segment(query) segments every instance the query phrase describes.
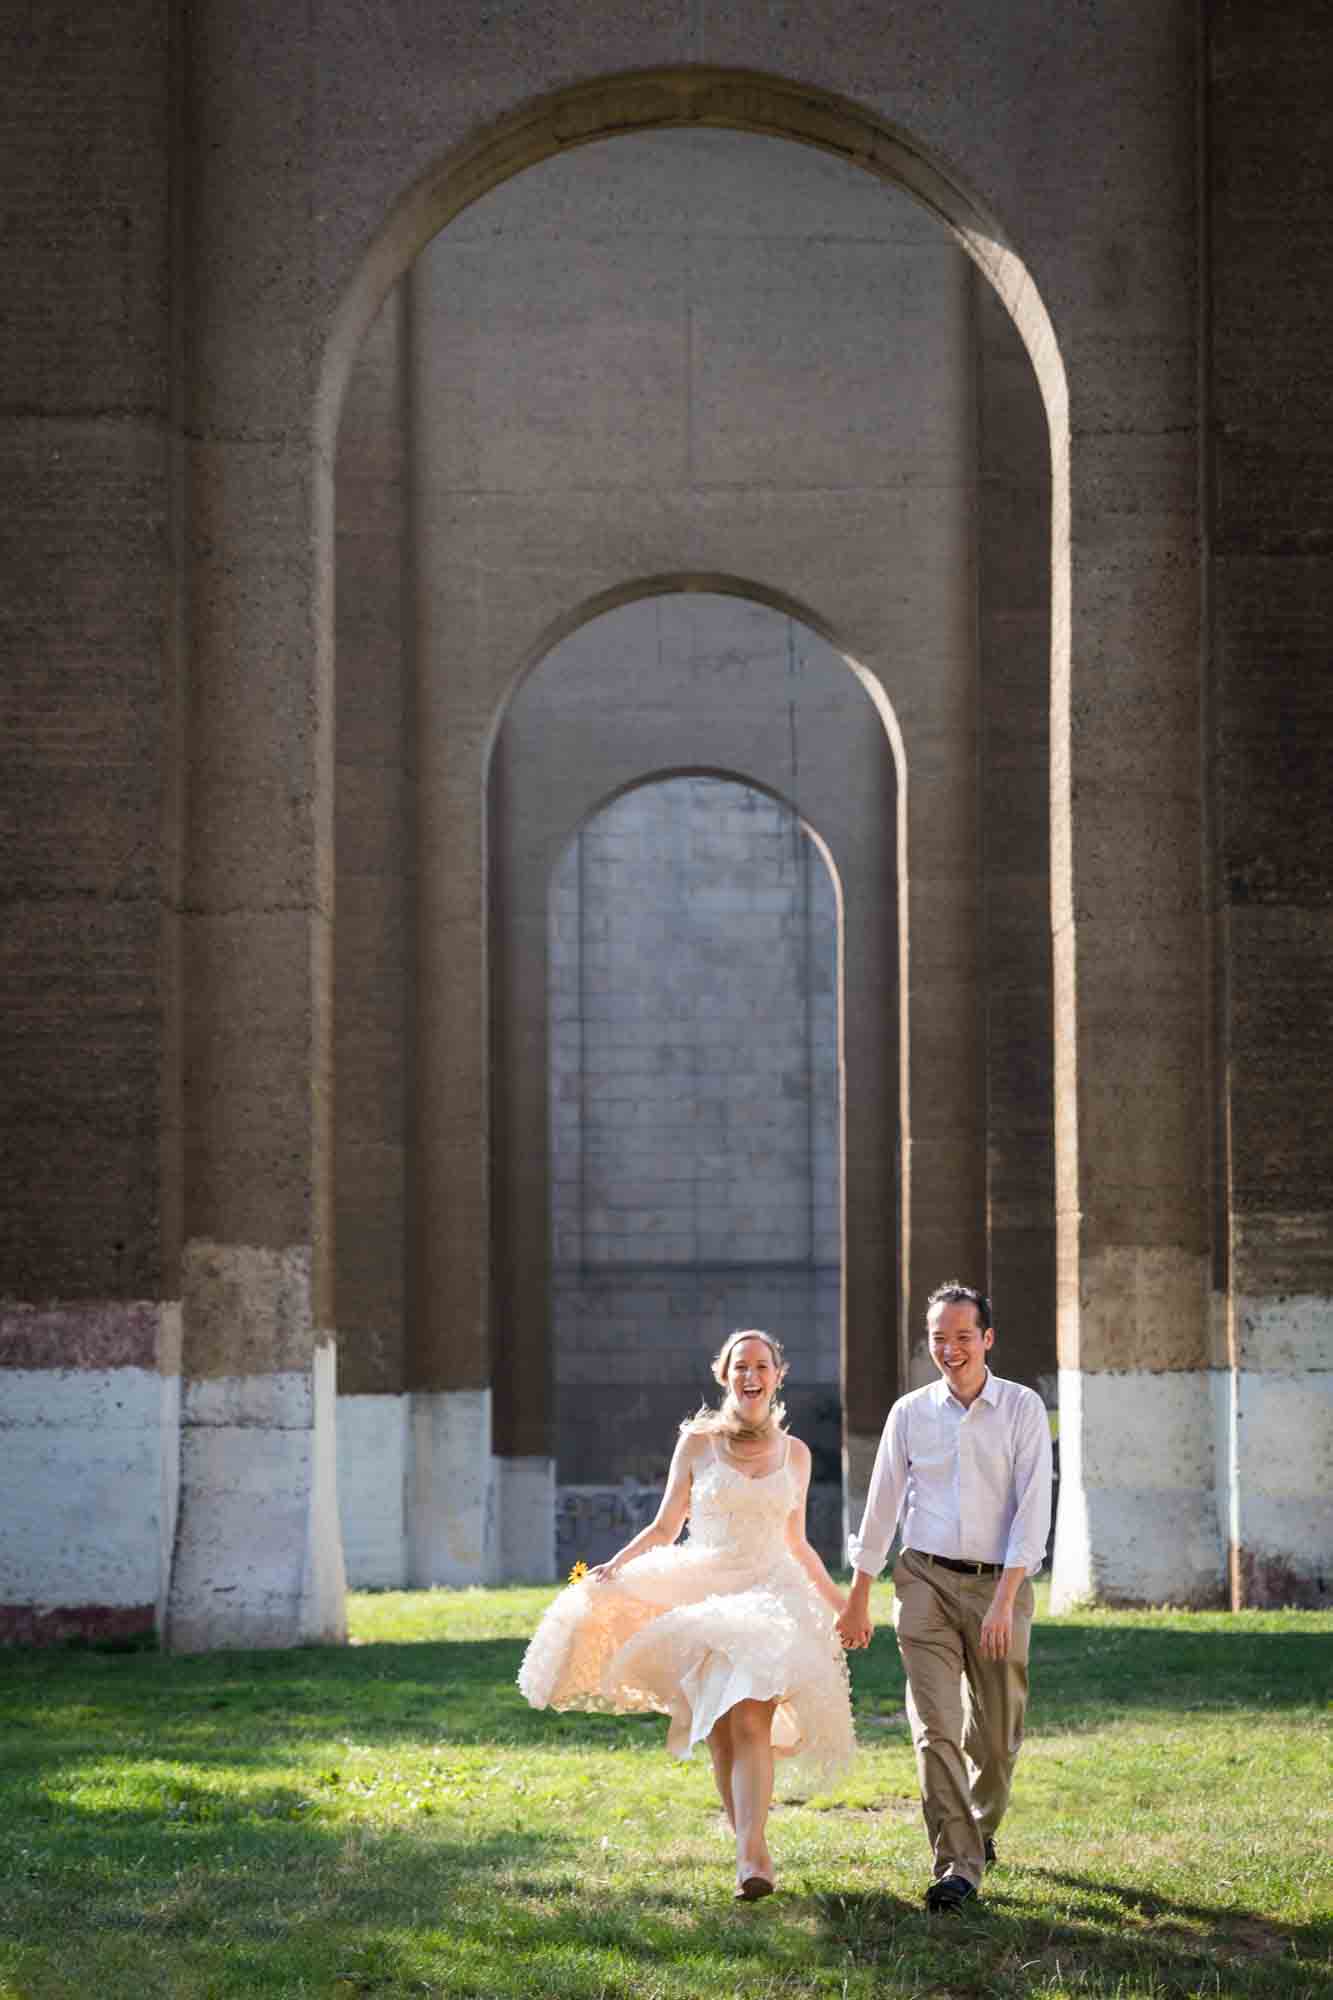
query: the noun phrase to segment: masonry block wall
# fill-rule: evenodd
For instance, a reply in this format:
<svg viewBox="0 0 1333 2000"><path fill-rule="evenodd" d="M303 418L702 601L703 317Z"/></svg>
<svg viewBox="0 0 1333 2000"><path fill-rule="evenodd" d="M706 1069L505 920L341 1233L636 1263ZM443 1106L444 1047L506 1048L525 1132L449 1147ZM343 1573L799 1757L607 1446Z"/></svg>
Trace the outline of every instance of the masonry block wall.
<svg viewBox="0 0 1333 2000"><path fill-rule="evenodd" d="M554 878L550 935L552 1286L558 1483L662 1485L678 1423L704 1400L718 1400L706 1361L734 1327L762 1326L782 1339L793 1368L788 1412L819 1458L819 1477L838 1488L832 1553L836 1556L841 1512L840 1257L837 924L833 881L792 811L755 790L704 777L647 784L607 807L581 830Z"/></svg>
<svg viewBox="0 0 1333 2000"><path fill-rule="evenodd" d="M133 5L13 14L4 43L3 174L7 192L5 308L0 320L0 628L6 715L0 742L0 1468L0 1639L122 1634L152 1628L160 1617L170 1566L179 1479L181 1153L179 1087L180 672L183 653L173 216L178 110L170 7L142 0Z"/></svg>
<svg viewBox="0 0 1333 2000"><path fill-rule="evenodd" d="M1327 285L1313 282L1333 258L1333 161L1327 141L1328 21L1295 0L1259 12L1230 0L1208 10L1205 86L1211 148L1205 188L1211 346L1207 467L1211 702L1212 899L1216 1002L1217 1197L1213 1268L1216 1339L1212 1357L1232 1602L1328 1602L1333 1591L1333 1107L1333 815L1328 804L1333 707L1333 381L1324 359Z"/></svg>

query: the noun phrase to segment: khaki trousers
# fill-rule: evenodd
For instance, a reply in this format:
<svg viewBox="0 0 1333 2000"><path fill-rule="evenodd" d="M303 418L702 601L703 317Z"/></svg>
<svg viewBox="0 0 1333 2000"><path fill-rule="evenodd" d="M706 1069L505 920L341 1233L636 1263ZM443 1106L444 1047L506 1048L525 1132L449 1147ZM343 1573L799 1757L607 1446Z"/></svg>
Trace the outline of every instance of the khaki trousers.
<svg viewBox="0 0 1333 2000"><path fill-rule="evenodd" d="M984 1871L984 1841L998 1826L1008 1802L1014 1764L1021 1744L1028 1686L1028 1660L1034 1597L1030 1578L1021 1584L1014 1604L1011 1649L1005 1661L982 1657L979 1631L996 1589L997 1576L968 1575L941 1567L912 1550L904 1550L894 1568L894 1623L907 1678L907 1708L914 1742L924 1817L934 1857L934 1880L955 1871L979 1888Z"/></svg>

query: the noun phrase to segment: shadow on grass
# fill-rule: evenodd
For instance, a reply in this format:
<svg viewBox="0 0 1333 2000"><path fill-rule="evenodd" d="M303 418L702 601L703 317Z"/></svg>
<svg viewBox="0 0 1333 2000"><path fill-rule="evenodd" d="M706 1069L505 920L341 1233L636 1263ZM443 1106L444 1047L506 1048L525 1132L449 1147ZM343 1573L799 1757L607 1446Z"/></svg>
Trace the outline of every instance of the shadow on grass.
<svg viewBox="0 0 1333 2000"><path fill-rule="evenodd" d="M1049 1914L1033 1914L1032 1898L988 1887L985 1896L954 1914L936 1918L891 1896L834 1894L817 1897L826 1947L850 1966L871 1969L879 1981L899 1980L912 1991L920 1980L940 1980L930 1991L943 1995L1015 1996L1050 1990L1108 1997L1142 1993L1161 2000L1194 2000L1200 1995L1235 1996L1235 2000L1287 2000L1333 1992L1330 1963L1333 1933L1317 1924L1280 1924L1235 1906L1179 1902L1117 1884L1040 1869L1022 1870L1024 1880L1056 1890Z"/></svg>

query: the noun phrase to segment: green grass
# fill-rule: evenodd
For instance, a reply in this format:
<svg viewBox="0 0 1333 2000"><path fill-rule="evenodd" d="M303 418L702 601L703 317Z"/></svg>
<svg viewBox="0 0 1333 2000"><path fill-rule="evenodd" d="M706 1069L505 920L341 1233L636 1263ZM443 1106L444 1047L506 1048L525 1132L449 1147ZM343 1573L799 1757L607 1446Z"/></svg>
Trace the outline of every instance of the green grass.
<svg viewBox="0 0 1333 2000"><path fill-rule="evenodd" d="M665 1756L663 1721L534 1714L513 1687L522 1646L550 1592L517 1589L355 1597L351 1648L183 1658L77 1648L0 1653L0 2000L242 2000L242 1996L495 1996L495 2000L733 2000L1069 1996L1248 1996L1286 2000L1333 1993L1329 1708L1333 1618L1326 1614L1085 1613L1040 1621L1035 1633L1030 1731L985 1899L955 1919L926 1919L919 1906L926 1861L896 1648L887 1635L852 1663L862 1757L835 1794L778 1808L771 1832L783 1893L758 1906L732 1906L730 1852L703 1757L683 1766Z"/></svg>

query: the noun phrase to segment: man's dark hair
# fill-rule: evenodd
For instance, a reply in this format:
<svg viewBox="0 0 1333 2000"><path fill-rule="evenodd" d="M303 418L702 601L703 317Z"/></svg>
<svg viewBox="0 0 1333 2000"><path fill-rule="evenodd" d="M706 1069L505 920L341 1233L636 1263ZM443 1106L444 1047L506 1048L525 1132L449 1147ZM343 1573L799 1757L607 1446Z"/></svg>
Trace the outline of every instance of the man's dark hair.
<svg viewBox="0 0 1333 2000"><path fill-rule="evenodd" d="M991 1306L988 1297L979 1290L965 1285L958 1281L948 1281L936 1289L927 1300L926 1317L938 1305L971 1303L975 1306L982 1331L990 1329L992 1325Z"/></svg>

